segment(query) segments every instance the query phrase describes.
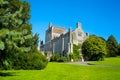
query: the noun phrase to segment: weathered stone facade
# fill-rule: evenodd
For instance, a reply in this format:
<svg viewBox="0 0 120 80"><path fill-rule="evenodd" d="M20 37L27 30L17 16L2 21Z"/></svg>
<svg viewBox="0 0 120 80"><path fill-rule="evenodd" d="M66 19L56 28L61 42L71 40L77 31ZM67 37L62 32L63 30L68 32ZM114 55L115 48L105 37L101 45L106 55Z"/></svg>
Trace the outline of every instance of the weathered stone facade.
<svg viewBox="0 0 120 80"><path fill-rule="evenodd" d="M78 22L76 26L76 28L73 32L71 28L70 27L67 33L66 29L58 27L53 26L50 22L49 27L46 31L45 42L45 44L43 44L43 41L41 42L40 49L43 53L49 57L51 57L53 53L60 53L60 55L62 55L67 56L68 54L73 52L73 44L79 45L83 45L81 44L83 43L85 39L89 37L89 34L84 32L82 29L81 23Z"/></svg>

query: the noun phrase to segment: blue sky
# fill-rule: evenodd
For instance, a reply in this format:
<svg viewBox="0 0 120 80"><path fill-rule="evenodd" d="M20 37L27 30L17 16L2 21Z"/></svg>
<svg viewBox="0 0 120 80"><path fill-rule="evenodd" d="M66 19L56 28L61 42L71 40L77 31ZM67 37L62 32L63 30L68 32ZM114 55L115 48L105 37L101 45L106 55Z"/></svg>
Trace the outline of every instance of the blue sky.
<svg viewBox="0 0 120 80"><path fill-rule="evenodd" d="M81 22L82 23L82 27L84 31L89 33L91 34L95 34L98 36L100 36L106 39L112 34L115 36L116 40L120 43L120 0L27 0L30 2L31 8L31 19L30 21L33 26L33 30L31 30L35 33L39 33L40 35L40 39L45 40L45 31L48 27L49 22L51 22L54 24L52 25L62 26L67 29L70 27L74 30L76 28L76 24L77 22Z"/></svg>

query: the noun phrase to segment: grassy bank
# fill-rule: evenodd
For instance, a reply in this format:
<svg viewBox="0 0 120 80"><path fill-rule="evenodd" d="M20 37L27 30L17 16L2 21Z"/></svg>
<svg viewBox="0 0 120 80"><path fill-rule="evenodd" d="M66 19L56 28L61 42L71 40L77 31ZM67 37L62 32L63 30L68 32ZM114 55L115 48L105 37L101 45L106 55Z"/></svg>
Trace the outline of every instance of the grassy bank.
<svg viewBox="0 0 120 80"><path fill-rule="evenodd" d="M116 67L114 66L118 67L116 66L120 67L120 56L116 57L113 57L107 58L106 57L104 61L92 61L88 63L92 64L103 65L107 66L111 66Z"/></svg>
<svg viewBox="0 0 120 80"><path fill-rule="evenodd" d="M91 62L93 65L93 63L96 64L109 65L113 66L113 67L97 66L91 65L93 66L87 66L77 65L69 64L53 63L49 63L47 67L43 70L14 70L4 71L0 71L0 80L119 80L120 78L120 67L114 67L115 66L120 66L120 57L116 57L118 58L108 58L104 61L100 62Z"/></svg>

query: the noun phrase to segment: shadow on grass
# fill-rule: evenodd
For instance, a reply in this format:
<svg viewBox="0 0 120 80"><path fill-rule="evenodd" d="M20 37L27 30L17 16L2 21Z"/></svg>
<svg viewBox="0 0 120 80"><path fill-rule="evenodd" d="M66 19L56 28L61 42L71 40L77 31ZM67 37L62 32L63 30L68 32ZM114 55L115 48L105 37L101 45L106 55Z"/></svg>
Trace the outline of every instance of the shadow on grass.
<svg viewBox="0 0 120 80"><path fill-rule="evenodd" d="M88 63L86 64L90 65L94 65L96 64Z"/></svg>
<svg viewBox="0 0 120 80"><path fill-rule="evenodd" d="M0 72L0 76L3 77L12 76L16 76L15 73L17 72Z"/></svg>

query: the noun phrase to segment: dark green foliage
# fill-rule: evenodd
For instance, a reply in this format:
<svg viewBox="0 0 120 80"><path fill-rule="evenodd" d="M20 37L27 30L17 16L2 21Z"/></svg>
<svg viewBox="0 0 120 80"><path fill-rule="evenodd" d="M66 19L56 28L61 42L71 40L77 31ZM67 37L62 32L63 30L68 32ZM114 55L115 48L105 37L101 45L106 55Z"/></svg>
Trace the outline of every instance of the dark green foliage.
<svg viewBox="0 0 120 80"><path fill-rule="evenodd" d="M108 54L107 56L112 57L113 57L117 56L118 50L118 43L113 35L109 36L109 37L107 41Z"/></svg>
<svg viewBox="0 0 120 80"><path fill-rule="evenodd" d="M0 68L1 70L5 70L12 69L13 61L10 60L12 59L8 59L4 60L0 59Z"/></svg>
<svg viewBox="0 0 120 80"><path fill-rule="evenodd" d="M34 52L36 53L28 53L18 54L18 55L14 62L14 69L39 69L37 70L41 69L44 69L46 66L48 62L48 61L45 56L44 57L41 53L37 52Z"/></svg>
<svg viewBox="0 0 120 80"><path fill-rule="evenodd" d="M50 62L67 62L68 60L68 58L64 56L60 56L60 54L58 53L55 54L54 53L50 59Z"/></svg>
<svg viewBox="0 0 120 80"><path fill-rule="evenodd" d="M21 2L20 0L1 0L0 8L1 6L0 11L0 16L1 14L0 19L1 28L8 28L12 30L12 29L16 29L16 27L20 27L24 24L28 23L28 21L30 18L29 12L30 10L30 5L25 1Z"/></svg>
<svg viewBox="0 0 120 80"><path fill-rule="evenodd" d="M73 44L73 53L69 53L69 60L70 62L73 58L73 61L80 61L80 56L81 58L80 51L81 47L82 46Z"/></svg>
<svg viewBox="0 0 120 80"><path fill-rule="evenodd" d="M51 62L66 62L71 61L72 58L74 61L79 61L80 59L80 49L81 47L82 46L73 44L73 53L70 53L68 57L64 56L61 56L59 53L53 54L51 58L50 59Z"/></svg>
<svg viewBox="0 0 120 80"><path fill-rule="evenodd" d="M82 46L82 53L86 61L87 60L103 60L105 55L106 55L107 52L106 47L106 42L102 39L94 35L92 36L91 36L86 40L85 41Z"/></svg>
<svg viewBox="0 0 120 80"><path fill-rule="evenodd" d="M64 56L61 56L58 60L58 62L68 62L68 58Z"/></svg>
<svg viewBox="0 0 120 80"><path fill-rule="evenodd" d="M38 53L37 46L38 48L38 34L33 35L32 30L32 26L29 22L30 16L29 11L30 13L30 6L28 2L25 1L27 0L0 0L0 68L3 69L32 69L32 67L33 65L33 69L40 69L44 68L47 62L45 59L45 57L40 54L39 55L35 53L37 52ZM15 64L20 66L18 67L14 67ZM19 63L18 65L16 62L16 60ZM31 68L29 68L30 66ZM38 64L39 63L41 64ZM19 65L20 64L22 65ZM34 67L35 66L37 67Z"/></svg>
<svg viewBox="0 0 120 80"><path fill-rule="evenodd" d="M50 59L50 62L55 62L59 60L60 58L60 54L59 53L55 53L55 55L54 53Z"/></svg>
<svg viewBox="0 0 120 80"><path fill-rule="evenodd" d="M69 60L70 62L73 58L74 60L73 54L74 53L69 53Z"/></svg>
<svg viewBox="0 0 120 80"><path fill-rule="evenodd" d="M120 55L120 43L118 46L118 51L117 55Z"/></svg>

